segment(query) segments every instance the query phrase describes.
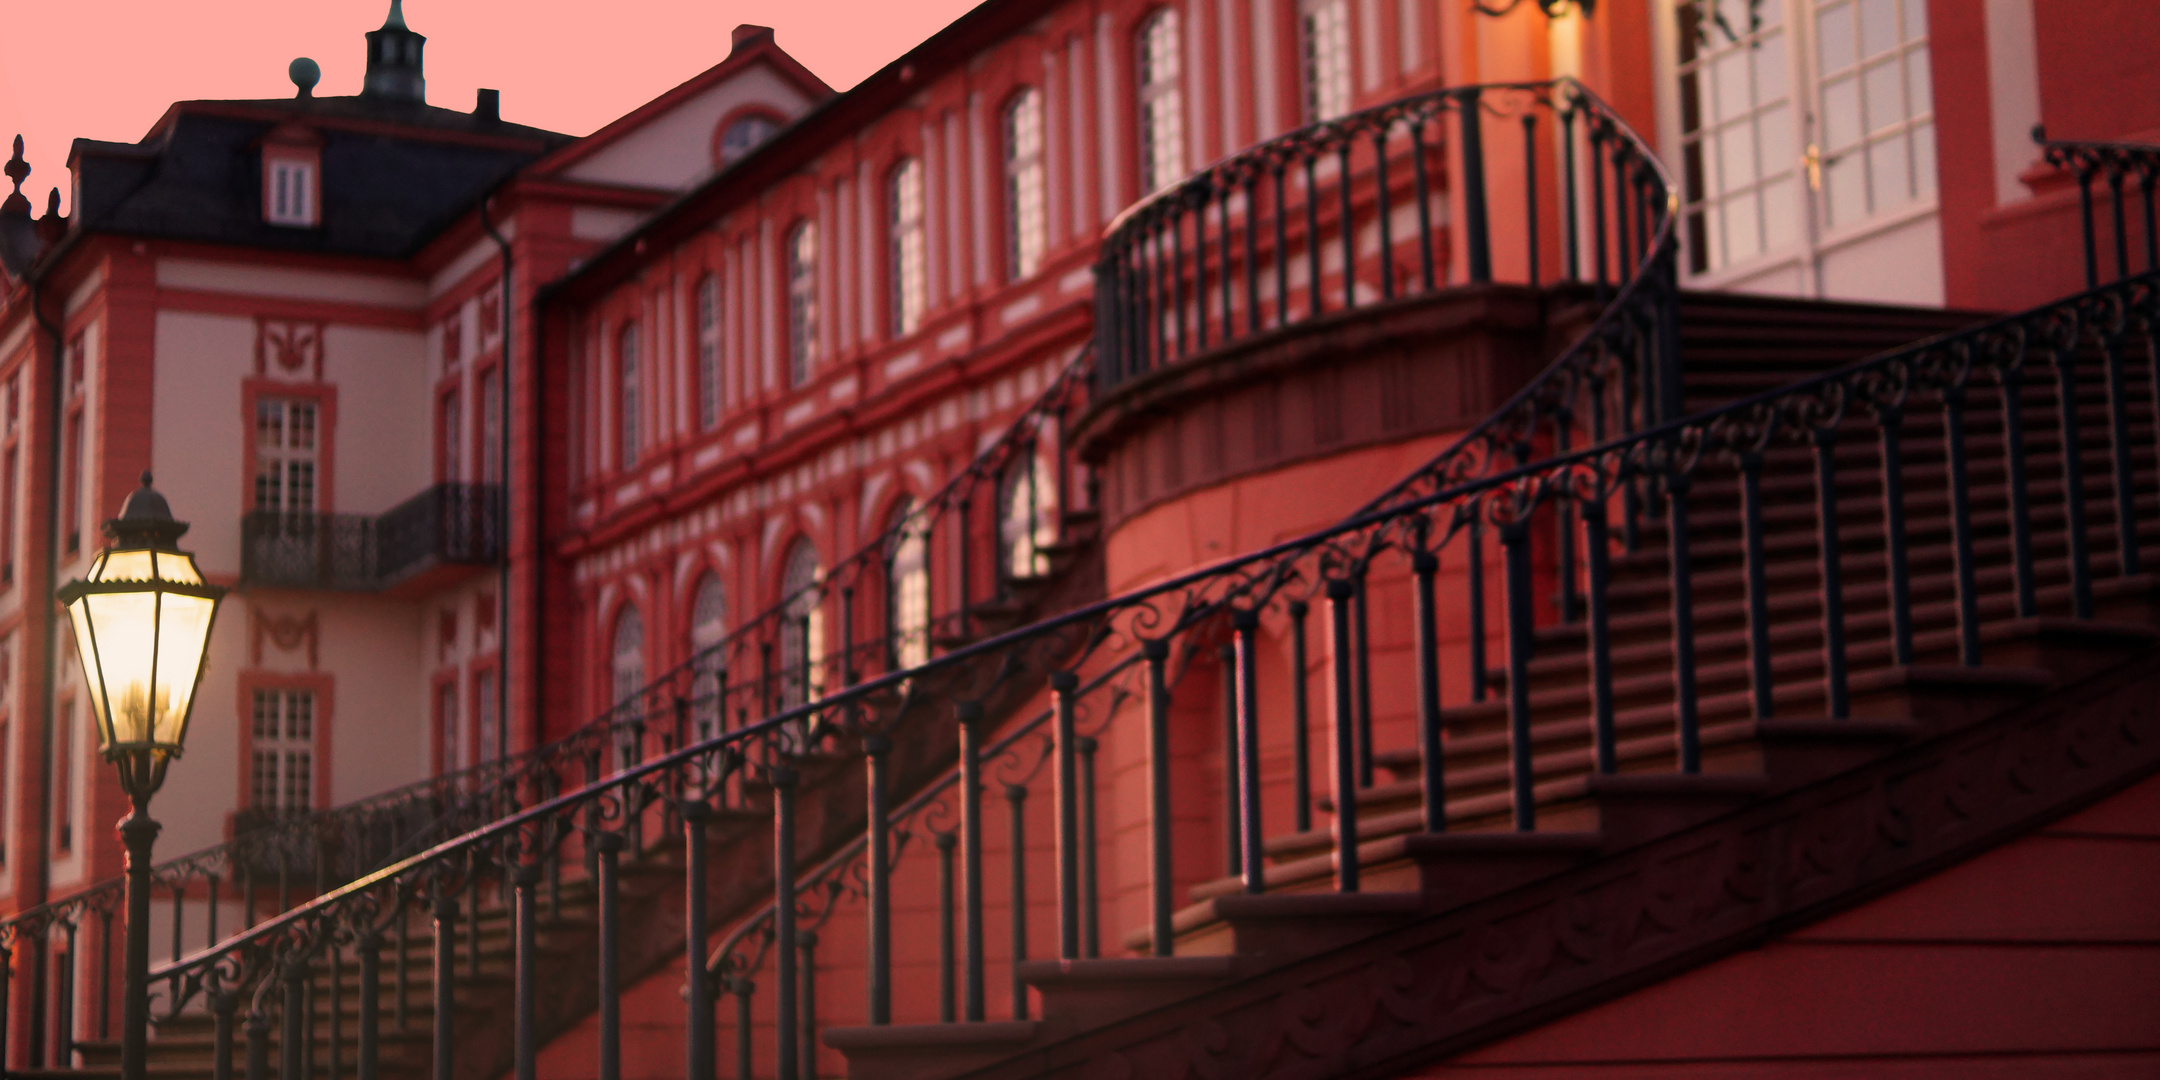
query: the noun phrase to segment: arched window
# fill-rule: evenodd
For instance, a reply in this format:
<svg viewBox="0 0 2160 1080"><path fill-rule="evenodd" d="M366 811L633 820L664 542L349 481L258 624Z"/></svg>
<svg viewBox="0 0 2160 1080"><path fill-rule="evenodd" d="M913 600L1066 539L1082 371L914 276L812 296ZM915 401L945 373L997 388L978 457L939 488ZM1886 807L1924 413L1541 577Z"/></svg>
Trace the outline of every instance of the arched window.
<svg viewBox="0 0 2160 1080"><path fill-rule="evenodd" d="M814 545L806 538L798 541L788 557L782 581L785 608L780 645L782 706L789 709L820 697L823 679L820 665L825 653L823 628L822 591L815 587L822 572L819 555Z"/></svg>
<svg viewBox="0 0 2160 1080"><path fill-rule="evenodd" d="M624 326L618 337L620 467L627 470L637 463L640 450L640 384L638 327L634 323Z"/></svg>
<svg viewBox="0 0 2160 1080"><path fill-rule="evenodd" d="M1140 176L1142 192L1150 194L1180 180L1185 173L1180 65L1181 40L1177 9L1164 6L1145 22L1138 39L1137 88Z"/></svg>
<svg viewBox="0 0 2160 1080"><path fill-rule="evenodd" d="M790 375L791 385L799 386L808 381L817 358L819 343L817 324L819 317L817 286L818 238L815 222L804 221L789 234L786 246L786 265L789 306Z"/></svg>
<svg viewBox="0 0 2160 1080"><path fill-rule="evenodd" d="M722 334L720 284L717 274L706 274L697 287L699 423L701 430L709 430L717 425L724 401L722 378Z"/></svg>
<svg viewBox="0 0 2160 1080"><path fill-rule="evenodd" d="M720 698L725 689L725 676L728 660L725 650L719 647L726 637L724 592L719 577L708 572L700 581L692 601L689 640L693 673L692 699L696 703L697 739L709 738L725 725L726 702Z"/></svg>
<svg viewBox="0 0 2160 1080"><path fill-rule="evenodd" d="M635 715L639 707L634 699L645 682L644 643L642 620L636 608L626 606L617 617L613 633L611 698L617 707Z"/></svg>
<svg viewBox="0 0 2160 1080"><path fill-rule="evenodd" d="M620 737L613 740L615 751L615 769L620 769L635 763L638 758L635 723L646 711L640 692L645 684L644 635L641 616L635 607L625 606L617 617L614 628L611 665L612 683L611 688L617 724L624 725Z"/></svg>
<svg viewBox="0 0 2160 1080"><path fill-rule="evenodd" d="M1008 276L1012 281L1030 277L1038 270L1046 243L1045 177L1041 96L1034 88L1027 88L1014 95L1007 107L1004 116Z"/></svg>
<svg viewBox="0 0 2160 1080"><path fill-rule="evenodd" d="M930 610L927 520L909 520L914 513L913 502L903 502L894 515L893 526L898 531L893 534L887 562L887 630L889 663L896 669L916 666L929 660L929 636Z"/></svg>
<svg viewBox="0 0 2160 1080"><path fill-rule="evenodd" d="M1049 559L1044 549L1056 541L1055 516L1056 487L1048 463L1040 453L1031 453L1026 460L1010 465L1001 479L999 537L1001 574L1008 580L1037 577L1049 573Z"/></svg>
<svg viewBox="0 0 2160 1080"><path fill-rule="evenodd" d="M1309 123L1332 119L1349 111L1351 94L1348 33L1348 0L1300 0L1299 19L1304 119Z"/></svg>
<svg viewBox="0 0 2160 1080"><path fill-rule="evenodd" d="M928 286L922 172L919 160L905 159L892 170L888 184L890 265L892 326L894 337L904 336L918 329L927 306Z"/></svg>
<svg viewBox="0 0 2160 1080"><path fill-rule="evenodd" d="M718 141L718 164L723 167L742 157L772 134L778 127L777 122L770 117L761 114L741 117L728 124L722 132Z"/></svg>

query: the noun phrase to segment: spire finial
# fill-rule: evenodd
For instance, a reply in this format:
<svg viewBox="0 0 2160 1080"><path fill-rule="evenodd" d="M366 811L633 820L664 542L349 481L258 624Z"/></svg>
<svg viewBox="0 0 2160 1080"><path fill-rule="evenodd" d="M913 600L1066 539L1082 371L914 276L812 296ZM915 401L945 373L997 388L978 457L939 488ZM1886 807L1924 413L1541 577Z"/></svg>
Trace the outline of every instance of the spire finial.
<svg viewBox="0 0 2160 1080"><path fill-rule="evenodd" d="M403 30L408 29L402 10L402 0L392 0L383 29L394 29Z"/></svg>
<svg viewBox="0 0 2160 1080"><path fill-rule="evenodd" d="M0 205L0 213L28 216L31 208L30 202L22 192L22 184L32 170L24 157L24 140L18 133L13 142L13 155L1 170L13 182L14 190Z"/></svg>

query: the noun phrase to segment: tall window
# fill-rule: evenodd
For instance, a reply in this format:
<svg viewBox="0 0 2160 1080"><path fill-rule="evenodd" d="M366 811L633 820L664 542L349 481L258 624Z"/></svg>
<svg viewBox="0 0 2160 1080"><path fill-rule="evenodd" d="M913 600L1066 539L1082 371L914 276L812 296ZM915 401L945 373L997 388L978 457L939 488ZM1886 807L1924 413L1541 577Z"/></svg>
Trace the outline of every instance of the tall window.
<svg viewBox="0 0 2160 1080"><path fill-rule="evenodd" d="M481 465L481 482L498 485L503 480L502 457L502 386L500 380L501 367L499 365L484 372L480 380L481 444L479 454Z"/></svg>
<svg viewBox="0 0 2160 1080"><path fill-rule="evenodd" d="M1935 195L1936 170L1925 0L1815 0L1814 11L1820 92L1822 193L1828 228L1841 228Z"/></svg>
<svg viewBox="0 0 2160 1080"><path fill-rule="evenodd" d="M642 620L636 608L626 606L617 618L613 633L611 673L611 698L616 705L634 714L638 708L634 698L645 683L644 645Z"/></svg>
<svg viewBox="0 0 2160 1080"><path fill-rule="evenodd" d="M315 694L307 690L257 688L252 695L251 781L253 808L264 812L303 812L314 807L312 787L315 749Z"/></svg>
<svg viewBox="0 0 2160 1080"><path fill-rule="evenodd" d="M261 398L257 400L255 424L255 510L288 513L311 513L316 509L317 466L319 451L317 402L298 399Z"/></svg>
<svg viewBox="0 0 2160 1080"><path fill-rule="evenodd" d="M58 705L53 737L53 771L54 785L52 809L55 827L55 850L62 852L72 851L73 835L73 781L74 777L73 744L78 717L73 698L68 698Z"/></svg>
<svg viewBox="0 0 2160 1080"><path fill-rule="evenodd" d="M903 503L896 513L894 524L896 528L888 561L887 631L890 663L896 668L912 667L928 661L929 655L929 584L927 527L925 522L910 522L914 508L912 503Z"/></svg>
<svg viewBox="0 0 2160 1080"><path fill-rule="evenodd" d="M624 327L618 337L619 438L620 468L627 469L636 464L640 450L640 377L638 328L634 323Z"/></svg>
<svg viewBox="0 0 2160 1080"><path fill-rule="evenodd" d="M1004 114L1007 263L1009 277L1015 281L1031 276L1038 270L1046 243L1045 175L1041 95L1031 87L1015 94Z"/></svg>
<svg viewBox="0 0 2160 1080"><path fill-rule="evenodd" d="M725 702L718 697L723 691L727 657L724 650L719 647L725 638L725 600L723 588L717 576L708 572L701 581L693 598L689 646L694 657L693 698L696 703L697 738L702 740L716 733L725 721Z"/></svg>
<svg viewBox="0 0 2160 1080"><path fill-rule="evenodd" d="M999 531L1001 572L1009 579L1036 577L1049 572L1049 559L1044 549L1056 541L1054 483L1047 461L1038 453L1025 462L1010 466L1001 481L1001 509Z"/></svg>
<svg viewBox="0 0 2160 1080"><path fill-rule="evenodd" d="M4 429L0 429L0 439L4 439L5 451L0 457L0 587L12 583L16 549L20 432L21 378L19 374L7 382L4 397L0 404L4 409Z"/></svg>
<svg viewBox="0 0 2160 1080"><path fill-rule="evenodd" d="M463 738L457 682L453 677L437 686L436 718L438 727L438 747L440 755L436 775L447 775L457 772L462 766L462 746Z"/></svg>
<svg viewBox="0 0 2160 1080"><path fill-rule="evenodd" d="M497 670L488 667L476 673L476 708L478 743L475 756L482 760L498 760L501 756L501 734L498 729L499 719L499 687Z"/></svg>
<svg viewBox="0 0 2160 1080"><path fill-rule="evenodd" d="M806 221L796 226L788 238L786 248L791 385L799 386L808 381L818 356L819 342L817 324L819 317L817 286L818 258L818 239L815 223Z"/></svg>
<svg viewBox="0 0 2160 1080"><path fill-rule="evenodd" d="M1699 273L1748 260L1800 238L1802 210L1792 88L1787 57L1792 43L1783 21L1782 2L1755 3L1744 12L1728 3L1713 11L1691 0L1677 5L1682 167L1687 203L1684 219L1691 271Z"/></svg>
<svg viewBox="0 0 2160 1080"><path fill-rule="evenodd" d="M721 299L718 275L708 274L700 281L697 291L699 424L701 429L708 430L717 425L723 402L721 341L722 337Z"/></svg>
<svg viewBox="0 0 2160 1080"><path fill-rule="evenodd" d="M1349 112L1351 103L1351 85L1348 24L1348 0L1300 0L1299 23L1304 119L1309 123L1331 119Z"/></svg>
<svg viewBox="0 0 2160 1080"><path fill-rule="evenodd" d="M1139 38L1137 74L1140 150L1140 178L1143 191L1150 194L1180 180L1185 172L1180 60L1181 43L1177 9L1166 7L1157 11L1144 25Z"/></svg>
<svg viewBox="0 0 2160 1080"><path fill-rule="evenodd" d="M822 571L818 552L808 539L802 539L791 551L782 580L783 595L786 599L786 619L781 637L781 684L784 707L798 706L819 696L823 680L819 667L824 657L823 615L820 590L815 587Z"/></svg>
<svg viewBox="0 0 2160 1080"><path fill-rule="evenodd" d="M894 336L904 336L918 329L927 306L928 285L922 169L917 159L906 159L893 169L888 185L892 322Z"/></svg>
<svg viewBox="0 0 2160 1080"><path fill-rule="evenodd" d="M66 415L63 428L64 448L61 508L66 551L72 553L80 550L84 476L84 384L87 359L85 342L80 335L68 342L65 355Z"/></svg>
<svg viewBox="0 0 2160 1080"><path fill-rule="evenodd" d="M456 483L463 480L463 439L461 395L454 388L440 397L441 478L443 482Z"/></svg>

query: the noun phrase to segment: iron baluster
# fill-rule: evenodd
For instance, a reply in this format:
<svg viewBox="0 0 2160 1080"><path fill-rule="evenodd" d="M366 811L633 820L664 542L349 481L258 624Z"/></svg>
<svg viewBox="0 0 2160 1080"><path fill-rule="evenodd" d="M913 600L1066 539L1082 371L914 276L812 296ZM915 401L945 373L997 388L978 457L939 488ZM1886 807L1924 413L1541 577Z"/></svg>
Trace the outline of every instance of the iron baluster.
<svg viewBox="0 0 2160 1080"><path fill-rule="evenodd" d="M769 766L769 781L773 791L774 819L774 882L773 937L775 943L775 1017L776 1073L783 1080L797 1080L797 994L796 951L789 945L796 940L795 787L798 778L794 769L784 765Z"/></svg>
<svg viewBox="0 0 2160 1080"><path fill-rule="evenodd" d="M1432 246L1433 239L1426 151L1423 139L1424 121L1422 116L1414 116L1409 125L1412 148L1413 173L1418 227L1418 243L1423 291L1429 293L1435 290L1435 263Z"/></svg>
<svg viewBox="0 0 2160 1080"><path fill-rule="evenodd" d="M1261 297L1257 263L1257 251L1259 240L1258 183L1257 174L1248 174L1244 186L1246 200L1245 215L1245 233L1243 255L1246 301L1248 307L1246 323L1249 333L1257 334L1262 328Z"/></svg>
<svg viewBox="0 0 2160 1080"><path fill-rule="evenodd" d="M1295 830L1301 834L1312 830L1312 793L1310 747L1309 684L1309 664L1307 654L1306 621L1309 615L1309 606L1304 600L1293 600L1287 605L1290 619L1292 732L1293 744L1293 789Z"/></svg>
<svg viewBox="0 0 2160 1080"><path fill-rule="evenodd" d="M1830 427L1817 427L1813 431L1818 501L1818 523L1826 696L1830 718L1841 719L1849 717L1846 641L1835 463L1836 431Z"/></svg>
<svg viewBox="0 0 2160 1080"><path fill-rule="evenodd" d="M1306 319L1317 318L1323 311L1321 238L1319 230L1316 157L1308 152L1302 156L1305 184L1304 197L1306 213L1309 303Z"/></svg>
<svg viewBox="0 0 2160 1080"><path fill-rule="evenodd" d="M1169 705L1164 669L1169 650L1167 640L1147 639L1142 642L1142 653L1148 667L1147 741L1149 746L1148 769L1148 822L1149 834L1151 935L1152 955L1162 957L1173 955L1172 896L1175 884L1172 876Z"/></svg>
<svg viewBox="0 0 2160 1080"><path fill-rule="evenodd" d="M1608 600L1607 593L1610 581L1609 548L1609 527L1606 502L1601 498L1590 504L1583 515L1588 581L1587 611L1588 617L1587 639L1592 680L1593 749L1596 769L1601 775L1617 772L1617 743L1614 720L1613 685Z"/></svg>
<svg viewBox="0 0 2160 1080"><path fill-rule="evenodd" d="M1607 137L1606 124L1602 117L1593 117L1588 123L1588 139L1590 146L1590 162L1593 253L1595 265L1595 300L1602 305L1609 296L1609 264L1605 191L1605 156L1603 147ZM1631 553L1634 549L1632 543L1627 547Z"/></svg>
<svg viewBox="0 0 2160 1080"><path fill-rule="evenodd" d="M2084 266L2087 290L2098 287L2098 265L2093 200L2091 186L2094 171L2089 165L2078 168L2081 220L2084 245Z"/></svg>
<svg viewBox="0 0 2160 1080"><path fill-rule="evenodd" d="M268 1015L259 1008L251 1011L247 1025L246 1080L269 1080L269 1035L270 1021Z"/></svg>
<svg viewBox="0 0 2160 1080"><path fill-rule="evenodd" d="M2129 426L2127 392L2122 360L2122 330L2116 327L2102 326L2095 329L2104 358L2110 428L2110 439L2120 576L2131 577L2141 573L2133 457L2134 450ZM2123 318L2125 329L2129 319L2126 312Z"/></svg>
<svg viewBox="0 0 2160 1080"><path fill-rule="evenodd" d="M1081 898L1081 941L1083 958L1093 959L1099 957L1099 933L1097 841L1097 817L1095 771L1095 756L1098 750L1097 740L1083 736L1076 740L1079 759L1079 781L1081 804L1080 838L1081 862L1079 874Z"/></svg>
<svg viewBox="0 0 2160 1080"><path fill-rule="evenodd" d="M1579 229L1576 183L1576 153L1573 138L1578 105L1574 100L1557 113L1561 129L1561 222L1563 234L1563 279L1572 282L1581 280L1579 260Z"/></svg>
<svg viewBox="0 0 2160 1080"><path fill-rule="evenodd" d="M1557 567L1558 606L1560 621L1571 625L1581 618L1582 605L1575 547L1576 537L1573 518L1575 511L1572 501L1563 499L1555 505L1554 556ZM1555 453L1564 456L1572 450L1572 410L1564 404L1555 408L1553 418Z"/></svg>
<svg viewBox="0 0 2160 1080"><path fill-rule="evenodd" d="M730 981L729 989L736 1001L736 1056L738 1080L753 1080L753 1068L754 1062L752 1040L753 1029L752 1006L752 996L755 991L755 984L746 978L737 976Z"/></svg>
<svg viewBox="0 0 2160 1080"><path fill-rule="evenodd" d="M1392 230L1391 226L1386 144L1392 123L1384 121L1371 137L1375 153L1376 215L1382 300L1392 300L1395 295Z"/></svg>
<svg viewBox="0 0 2160 1080"><path fill-rule="evenodd" d="M1196 332L1195 345L1196 351L1205 351L1209 345L1209 323L1207 310L1210 294L1206 265L1208 245L1206 231L1208 193L1204 188L1195 192L1195 205L1193 209L1194 229L1193 274L1194 288L1192 305Z"/></svg>
<svg viewBox="0 0 2160 1080"><path fill-rule="evenodd" d="M281 976L283 996L281 1046L281 1078L306 1078L310 1043L305 1033L308 1020L306 971L303 962L298 957L290 957L285 961ZM438 1070L447 1054L446 1044L438 1042L436 1050ZM437 1080L443 1080L449 1074L438 1071ZM438 1012L447 1012L447 1006L438 1005Z"/></svg>
<svg viewBox="0 0 2160 1080"><path fill-rule="evenodd" d="M1219 694L1223 717L1222 770L1224 810L1225 875L1235 877L1242 875L1242 843L1239 812L1240 800L1238 780L1239 726L1235 646L1226 642L1216 649L1222 679Z"/></svg>
<svg viewBox="0 0 2160 1080"><path fill-rule="evenodd" d="M1760 453L1752 450L1742 454L1740 460L1742 488L1743 534L1748 620L1748 653L1753 710L1756 720L1772 719L1775 710L1768 602L1761 480L1762 462Z"/></svg>
<svg viewBox="0 0 2160 1080"><path fill-rule="evenodd" d="M882 734L865 735L862 741L866 762L866 882L868 977L867 983L869 1023L881 1026L890 1022L891 992L891 918L889 818L886 760L892 741Z"/></svg>
<svg viewBox="0 0 2160 1080"><path fill-rule="evenodd" d="M1677 749L1680 771L1689 775L1700 771L1700 740L1698 711L1690 533L1687 518L1687 498L1692 478L1675 468L1666 474L1665 485L1668 519L1676 717Z"/></svg>
<svg viewBox="0 0 2160 1080"><path fill-rule="evenodd" d="M1005 784L1004 796L1008 804L1009 826L1010 922L1012 966L1012 1018L1018 1020L1028 1017L1027 985L1021 974L1021 966L1027 958L1027 898L1025 804L1028 793L1024 784Z"/></svg>
<svg viewBox="0 0 2160 1080"><path fill-rule="evenodd" d="M1357 780L1360 789L1372 787L1374 780L1374 761L1371 676L1370 671L1370 630L1367 585L1368 568L1362 563L1352 566L1350 580L1354 590L1352 601L1354 642L1352 655L1355 665L1356 724L1354 730L1355 735Z"/></svg>
<svg viewBox="0 0 2160 1080"><path fill-rule="evenodd" d="M213 989L208 995L208 1003L213 1019L213 1051L212 1074L213 1080L232 1080L233 1072L234 1028L234 1016L237 1005L237 997L234 993L220 989ZM0 1015L5 1015L5 994L0 992ZM376 1080L374 1073L365 1071L361 1074L362 1080ZM367 1038L363 1032L362 1042L364 1046ZM4 1060L4 1052L0 1052L0 1060Z"/></svg>
<svg viewBox="0 0 2160 1080"><path fill-rule="evenodd" d="M1882 474L1882 487L1887 583L1889 587L1892 630L1893 662L1901 666L1913 664L1912 620L1909 567L1903 492L1903 468L1901 438L1902 409L1885 407L1878 416Z"/></svg>
<svg viewBox="0 0 2160 1080"><path fill-rule="evenodd" d="M2117 271L2117 281L2129 277L2129 261L2127 227L2124 200L2125 173L2118 163L2111 163L2108 173L2108 180L2111 191L2113 225Z"/></svg>
<svg viewBox="0 0 2160 1080"><path fill-rule="evenodd" d="M804 1080L814 1080L818 1076L817 1059L816 980L815 952L819 939L813 930L801 930L795 939L800 953L800 1037L801 1041L799 1075Z"/></svg>
<svg viewBox="0 0 2160 1080"><path fill-rule="evenodd" d="M1523 130L1525 175L1525 223L1528 285L1535 290L1540 284L1539 222L1537 192L1536 113L1526 112L1519 119Z"/></svg>
<svg viewBox="0 0 2160 1080"><path fill-rule="evenodd" d="M2029 514L2028 479L2023 423L2024 353L2021 343L2018 357L2000 371L2005 462L2009 500L2009 521L2012 542L2014 585L2018 619L2031 619L2037 615L2037 595Z"/></svg>
<svg viewBox="0 0 2160 1080"><path fill-rule="evenodd" d="M962 973L964 1019L969 1022L981 1022L985 1016L984 950L981 794L980 768L982 708L978 702L964 701L957 703L960 731L960 778L962 903L962 925L964 960Z"/></svg>
<svg viewBox="0 0 2160 1080"><path fill-rule="evenodd" d="M1506 586L1506 609L1508 644L1508 700L1511 795L1513 826L1518 832L1534 831L1536 814L1531 703L1528 670L1534 648L1535 635L1528 528L1525 522L1513 521L1500 527Z"/></svg>
<svg viewBox="0 0 2160 1080"><path fill-rule="evenodd" d="M1342 304L1344 311L1356 307L1355 269L1356 263L1356 232L1352 193L1351 156L1352 142L1346 134L1337 147L1338 165L1339 227L1341 235L1342 259Z"/></svg>
<svg viewBox="0 0 2160 1080"><path fill-rule="evenodd" d="M712 808L700 798L683 799L680 811L684 832L685 923L684 930L687 963L685 994L686 1024L685 1063L688 1080L712 1080L715 1073L714 1021L710 979L697 960L705 953L708 933L707 831ZM517 949L519 977L517 1012L519 1063L533 1059L529 1050L536 1040L531 997L538 970L529 967L534 942L533 911L537 874L529 867L519 867L516 874ZM516 1080L534 1080L523 1073Z"/></svg>
<svg viewBox="0 0 2160 1080"><path fill-rule="evenodd" d="M1434 833L1446 831L1446 800L1442 751L1442 728L1435 581L1438 565L1437 557L1421 547L1412 555L1412 567L1416 580L1414 590L1415 614L1415 641L1419 711L1419 745L1423 783L1422 798L1425 831Z"/></svg>
<svg viewBox="0 0 2160 1080"><path fill-rule="evenodd" d="M1333 735L1332 792L1336 820L1337 890L1348 893L1359 891L1358 825L1357 816L1358 794L1354 738L1355 714L1353 683L1351 609L1355 586L1341 577L1329 577L1326 586L1332 632L1331 640L1333 660L1331 727Z"/></svg>
<svg viewBox="0 0 2160 1080"><path fill-rule="evenodd" d="M957 838L952 832L938 832L933 839L939 857L938 879L939 927L939 976L940 1022L951 1023L957 1019L956 997L955 897L954 862Z"/></svg>
<svg viewBox="0 0 2160 1080"><path fill-rule="evenodd" d="M1480 89L1471 86L1455 92L1460 133L1461 178L1467 242L1468 277L1472 284L1483 284L1491 281L1490 240L1482 146Z"/></svg>
<svg viewBox="0 0 2160 1080"><path fill-rule="evenodd" d="M1219 260L1222 305L1221 314L1222 338L1226 344L1234 335L1234 276L1232 272L1233 232L1231 221L1232 186L1226 178L1218 202ZM1245 269L1248 280L1251 272L1248 252L1248 264ZM1250 219L1250 205L1246 216Z"/></svg>
<svg viewBox="0 0 2160 1080"><path fill-rule="evenodd" d="M1486 589L1482 522L1473 515L1466 529L1466 557L1468 562L1466 592L1471 698L1473 702L1483 703L1489 695L1488 640L1485 595Z"/></svg>
<svg viewBox="0 0 2160 1080"><path fill-rule="evenodd" d="M1289 258L1286 237L1285 205L1286 201L1285 169L1282 161L1276 160L1270 170L1273 183L1273 198L1272 215L1274 248L1273 261L1276 271L1277 327L1288 325L1290 309Z"/></svg>
<svg viewBox="0 0 2160 1080"><path fill-rule="evenodd" d="M1960 664L1969 667L1978 666L1981 661L1979 606L1973 538L1964 420L1966 387L1961 382L1943 389L1945 447L1948 491L1952 514L1953 554L1958 611Z"/></svg>
<svg viewBox="0 0 2160 1080"><path fill-rule="evenodd" d="M2054 366L2057 378L2062 470L2064 488L2066 529L2074 615L2080 619L2091 619L2093 610L2088 529L2076 381L2075 353L2082 336L2081 329L2073 329L2068 342L2054 354Z"/></svg>
<svg viewBox="0 0 2160 1080"><path fill-rule="evenodd" d="M1265 890L1265 863L1263 855L1259 729L1258 723L1256 634L1259 614L1252 609L1237 609L1231 614L1236 641L1235 654L1238 769L1237 786L1240 796L1237 833L1242 839L1241 865L1244 892L1255 895Z"/></svg>
<svg viewBox="0 0 2160 1080"><path fill-rule="evenodd" d="M456 925L459 915L457 902L451 895L441 895L434 902L434 975L433 1058L436 1080L454 1080L454 1057L455 965L454 961Z"/></svg>
<svg viewBox="0 0 2160 1080"><path fill-rule="evenodd" d="M1177 356L1181 358L1188 355L1186 315L1184 296L1184 265L1182 227L1183 207L1171 205L1167 220L1170 256L1167 274L1170 293L1169 308L1171 312Z"/></svg>
<svg viewBox="0 0 2160 1080"><path fill-rule="evenodd" d="M1075 696L1079 680L1073 672L1053 671L1049 678L1054 697L1054 729L1057 867L1058 871L1058 916L1060 959L1072 959L1080 956L1080 899L1077 753L1075 725Z"/></svg>

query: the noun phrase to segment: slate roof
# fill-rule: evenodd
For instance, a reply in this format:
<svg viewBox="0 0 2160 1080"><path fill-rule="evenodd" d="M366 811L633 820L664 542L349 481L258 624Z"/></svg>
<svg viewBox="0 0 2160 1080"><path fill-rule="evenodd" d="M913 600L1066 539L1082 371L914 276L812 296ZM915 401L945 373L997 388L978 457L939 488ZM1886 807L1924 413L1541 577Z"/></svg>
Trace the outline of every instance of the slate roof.
<svg viewBox="0 0 2160 1080"><path fill-rule="evenodd" d="M511 173L573 137L413 102L355 96L178 103L145 141L133 144L77 140L71 154L80 180L72 215L75 225L95 231L303 252L394 258L408 258ZM320 226L306 229L270 225L263 220L260 140L283 122L310 122L322 140Z"/></svg>

